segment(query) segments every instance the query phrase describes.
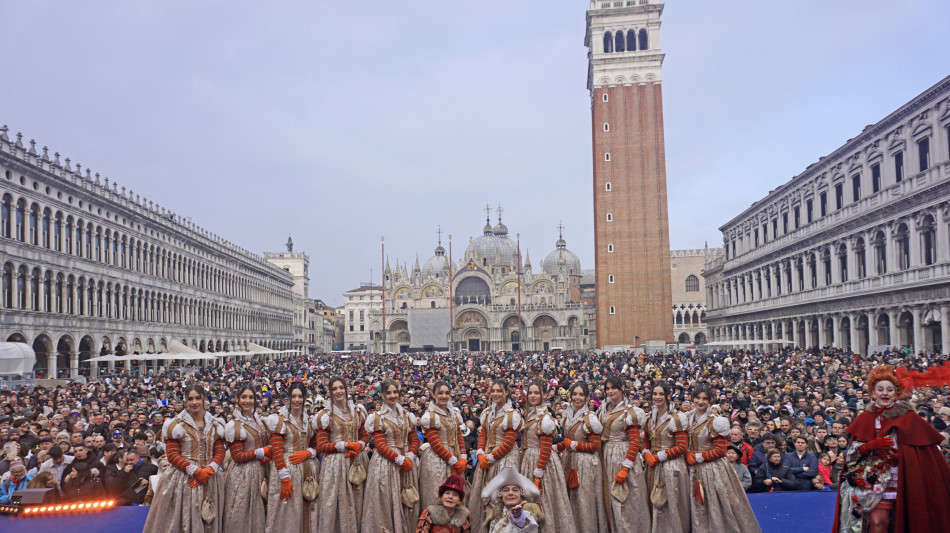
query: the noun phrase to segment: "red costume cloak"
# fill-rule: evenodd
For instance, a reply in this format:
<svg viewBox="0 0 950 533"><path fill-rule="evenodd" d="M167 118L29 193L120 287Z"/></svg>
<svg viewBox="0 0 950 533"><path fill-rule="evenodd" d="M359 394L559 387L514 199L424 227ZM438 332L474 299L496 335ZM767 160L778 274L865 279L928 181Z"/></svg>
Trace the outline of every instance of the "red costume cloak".
<svg viewBox="0 0 950 533"><path fill-rule="evenodd" d="M883 412L880 433L875 430L875 412L863 411L847 429L852 436L852 441L867 442L879 435L884 436L896 427L898 451L898 487L894 513L895 533L950 532L950 467L938 447L944 438L938 431L926 422L906 402L900 402ZM839 532L840 498L835 515L833 533Z"/></svg>

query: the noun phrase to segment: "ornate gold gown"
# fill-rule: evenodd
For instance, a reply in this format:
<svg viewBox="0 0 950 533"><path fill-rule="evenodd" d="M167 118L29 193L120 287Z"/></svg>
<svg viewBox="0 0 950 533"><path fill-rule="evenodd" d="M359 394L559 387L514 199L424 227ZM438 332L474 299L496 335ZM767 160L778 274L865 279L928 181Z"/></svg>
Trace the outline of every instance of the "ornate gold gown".
<svg viewBox="0 0 950 533"><path fill-rule="evenodd" d="M314 417L313 422L317 432L317 452L321 453L320 492L317 504L313 506L313 515L311 519L312 531L319 533L359 533L365 483L365 479L359 486L349 482L348 475L351 467L357 463L362 464L364 469L368 467L369 461L367 451L370 438L364 427L367 416L366 408L349 401L347 411L341 411L331 404L331 408L322 410ZM345 459L346 446L340 443L363 442L363 449L354 457Z"/></svg>
<svg viewBox="0 0 950 533"><path fill-rule="evenodd" d="M552 448L552 441L558 430L557 422L544 406L528 407L525 417L522 438L522 458L520 473L529 479L536 477L542 478L542 491L540 503L545 519L540 528L541 533L574 533L578 531L575 522L566 484L566 478L560 462Z"/></svg>
<svg viewBox="0 0 950 533"><path fill-rule="evenodd" d="M268 487L266 533L290 533L294 532L309 533L310 527L310 509L316 503L306 501L303 495L302 487L305 479L311 476L318 480L319 463L312 458L293 466L289 460L291 454L309 449L309 443L313 433L309 418L305 413L300 421L289 415L288 407L282 407L278 413L268 416L265 422L267 429L273 434L283 438L283 454L275 448L275 437L271 438L272 453L274 458L270 468ZM288 472L292 483L292 494L289 500L285 502L280 497L282 472Z"/></svg>
<svg viewBox="0 0 950 533"><path fill-rule="evenodd" d="M692 532L697 533L715 533L723 531L740 531L744 533L762 533L759 525L752 511L747 497L732 466L725 457L730 429L729 420L720 416L709 416L709 411L698 417L694 410L689 417L689 435L690 451L696 454L698 464L689 467L691 484L690 501ZM696 494L697 484L701 487L703 502L699 501Z"/></svg>
<svg viewBox="0 0 950 533"><path fill-rule="evenodd" d="M568 483L568 493L575 522L580 533L597 533L609 530L604 499L603 482L604 477L600 458L602 425L596 414L589 411L586 405L575 413L573 405L569 405L562 414L562 423L565 438L576 443L570 447L559 445L563 470L567 479L571 479L571 471L576 473L578 484L576 488L571 489Z"/></svg>
<svg viewBox="0 0 950 533"><path fill-rule="evenodd" d="M382 408L368 417L365 426L368 433L373 437L376 450L369 462L362 512L361 531L376 533L412 533L421 513L418 500L411 505L405 505L403 495L409 488L418 490L418 459L414 456L419 447L415 416L397 404L394 409L384 404ZM409 457L413 463L413 471L403 472L396 463L399 457Z"/></svg>
<svg viewBox="0 0 950 533"><path fill-rule="evenodd" d="M493 462L487 470L476 465L471 492L467 494L468 506L473 518L473 533L482 533L488 530L483 523L491 505L490 500L481 498L482 489L497 474L500 469L509 466L516 469L520 468L519 452L514 451L517 435L523 428L522 416L507 402L499 408L494 402L480 414L479 449L492 458ZM472 462L477 462L477 451ZM506 441L506 433L510 433L510 438Z"/></svg>
<svg viewBox="0 0 950 533"><path fill-rule="evenodd" d="M166 443L166 452L170 465L163 475L149 510L143 533L219 533L223 532L224 490L224 472L220 470L204 485L193 487L189 486L194 468L210 467L217 469L222 463L226 451L222 439L224 435L224 424L207 413L200 427L187 411L183 411L173 418L166 420L162 429L162 436ZM202 506L207 498L213 505L216 517L208 523L202 520Z"/></svg>
<svg viewBox="0 0 950 533"><path fill-rule="evenodd" d="M601 438L604 475L602 489L607 508L607 516L611 531L616 533L625 532L647 532L651 530L651 513L649 507L645 468L640 457L641 442L641 428L646 421L647 415L642 409L631 405L625 401L613 407L609 402L603 403L598 415L603 428ZM618 473L625 464L630 468L625 483L628 493L627 499L623 503L610 495L610 486L615 480ZM633 449L631 453L631 436L634 440ZM634 458L628 460L628 455Z"/></svg>
<svg viewBox="0 0 950 533"><path fill-rule="evenodd" d="M232 462L225 476L224 530L228 533L259 533L265 528L265 503L261 495L261 484L266 474L266 468L254 454L255 449L266 447L269 434L259 416L246 417L237 408L233 414L233 419L225 425L224 438L231 451Z"/></svg>
<svg viewBox="0 0 950 533"><path fill-rule="evenodd" d="M421 453L419 477L419 487L422 509L439 502L438 487L451 475L454 462L466 458L464 441L461 436L460 427L463 423L461 412L450 403L442 410L434 402L430 402L427 410L420 418L420 425L428 441Z"/></svg>
<svg viewBox="0 0 950 533"><path fill-rule="evenodd" d="M648 488L650 492L652 517L651 524L653 533L687 533L691 532L690 499L690 483L687 465L683 456L688 445L688 422L684 414L666 412L660 417L654 407L646 422L645 429L650 451L661 456L658 464L647 471ZM665 493L666 502L662 505L655 504L652 499L654 489ZM682 441L677 443L677 436Z"/></svg>

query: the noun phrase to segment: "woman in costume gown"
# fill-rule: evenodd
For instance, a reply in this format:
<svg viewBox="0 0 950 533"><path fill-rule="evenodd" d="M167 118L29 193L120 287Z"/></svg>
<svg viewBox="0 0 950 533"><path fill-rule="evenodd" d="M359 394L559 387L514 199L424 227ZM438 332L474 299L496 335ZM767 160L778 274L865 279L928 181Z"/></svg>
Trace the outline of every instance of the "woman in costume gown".
<svg viewBox="0 0 950 533"><path fill-rule="evenodd" d="M608 531L608 526L603 487L603 472L600 458L602 425L596 414L588 410L589 386L583 382L576 382L569 390L570 403L564 411L562 417L565 439L557 445L561 456L563 470L566 474L568 493L575 522L579 532L594 533Z"/></svg>
<svg viewBox="0 0 950 533"><path fill-rule="evenodd" d="M265 504L261 494L261 484L265 477L266 469L264 465L268 460L271 451L265 446L269 437L262 420L255 411L257 404L256 394L251 384L245 383L238 386L236 396L238 407L234 410L232 420L226 424L224 434L231 453L232 465L228 468L225 477L224 531L228 533L259 533L265 526Z"/></svg>
<svg viewBox="0 0 950 533"><path fill-rule="evenodd" d="M540 504L547 518L540 528L541 532L573 533L577 532L562 465L556 456L551 461L553 437L559 432L557 422L547 409L545 403L548 387L544 381L534 381L527 388L527 408L524 418L524 431L521 442L523 453L520 471L525 477L533 476L533 482L541 492Z"/></svg>
<svg viewBox="0 0 950 533"><path fill-rule="evenodd" d="M697 533L715 533L723 531L762 532L733 467L725 457L726 451L729 444L730 424L726 418L718 415L718 407L709 407L714 395L709 385L701 384L693 389L694 409L688 414L689 426L689 450L686 455L691 484L690 501L692 532Z"/></svg>
<svg viewBox="0 0 950 533"><path fill-rule="evenodd" d="M352 483L349 475L352 468L362 465L364 475L369 461L366 452L370 438L364 426L367 416L366 409L361 405L356 405L349 399L345 381L340 377L334 377L329 380L330 405L315 416L313 425L316 429L316 449L322 456L320 479L321 489L317 504L313 506L316 516L311 518L317 533L359 533L365 479L359 484Z"/></svg>
<svg viewBox="0 0 950 533"><path fill-rule="evenodd" d="M602 487L603 497L606 501L610 531L617 532L650 531L651 514L649 509L645 469L640 458L641 442L641 428L648 417L643 410L630 404L625 398L623 379L613 374L605 380L606 401L600 406L599 417L603 430L601 437L604 475ZM615 484L626 487L626 498L622 502L612 495L611 487Z"/></svg>
<svg viewBox="0 0 950 533"><path fill-rule="evenodd" d="M266 426L271 433L270 444L273 463L270 472L268 487L266 533L289 533L294 532L309 533L310 512L313 502L307 499L313 494L305 494L305 484L316 485L318 463L312 459L316 456L316 450L307 447L312 435L310 419L303 407L308 393L302 383L293 381L288 390L289 405L280 408L278 412L267 417Z"/></svg>
<svg viewBox="0 0 950 533"><path fill-rule="evenodd" d="M647 476L649 494L652 512L652 532L657 533L683 532L687 533L691 531L690 502L690 481L684 456L688 447L687 419L684 414L670 412L670 386L662 381L652 388L652 399L653 407L644 427L648 442L648 449L644 450L643 457L648 467Z"/></svg>
<svg viewBox="0 0 950 533"><path fill-rule="evenodd" d="M479 464L473 475L472 490L469 496L468 507L472 514L475 533L481 533L486 531L483 523L490 508L499 502L481 496L483 488L505 467L512 467L517 470L520 466L519 453L513 452L519 433L523 427L522 415L511 406L508 396L510 391L507 382L500 380L493 380L489 390L490 406L483 410L480 416L480 426L478 436L478 448L474 455Z"/></svg>
<svg viewBox="0 0 950 533"><path fill-rule="evenodd" d="M950 370L947 365L923 373L895 370L889 364L873 368L865 382L873 400L847 429L853 438L847 449L846 465L840 476L839 499L833 532L837 533L884 532L906 533L925 531L950 531L950 470L938 447L944 437L917 414L908 402L898 401L917 386L941 386L948 385Z"/></svg>
<svg viewBox="0 0 950 533"><path fill-rule="evenodd" d="M463 421L460 411L451 404L451 386L445 381L437 381L433 387L432 392L433 399L420 419L420 425L429 446L420 454L419 487L422 509L439 502L439 489L450 475L462 475L467 465L467 458L464 441L460 431Z"/></svg>
<svg viewBox="0 0 950 533"><path fill-rule="evenodd" d="M399 404L400 391L398 385L393 380L385 380L380 389L383 399L383 406L367 418L366 429L373 439L376 451L369 463L362 513L361 530L366 532L405 533L415 532L415 523L420 515L417 482L417 472L413 468L420 442L417 434L415 417Z"/></svg>
<svg viewBox="0 0 950 533"><path fill-rule="evenodd" d="M168 533L187 532L222 533L224 498L224 476L216 475L225 457L226 449L222 439L224 435L224 425L205 411L205 402L207 395L201 386L193 384L184 389L186 409L174 417L165 421L162 430L162 436L165 442L167 459L172 466L166 472L150 507L143 533Z"/></svg>

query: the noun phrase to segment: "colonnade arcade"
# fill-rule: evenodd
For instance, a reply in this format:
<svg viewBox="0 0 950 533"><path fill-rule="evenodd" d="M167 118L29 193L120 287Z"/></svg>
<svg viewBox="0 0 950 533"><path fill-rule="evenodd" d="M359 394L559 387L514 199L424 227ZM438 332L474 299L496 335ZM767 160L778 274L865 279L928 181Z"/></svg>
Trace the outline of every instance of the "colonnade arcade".
<svg viewBox="0 0 950 533"><path fill-rule="evenodd" d="M764 350L775 350L785 347L807 348L833 346L840 348L849 348L862 355L867 355L869 351L880 351L887 347L910 347L914 353L929 352L945 353L944 344L950 337L950 302L943 304L913 305L791 317L771 320L754 320L730 325L710 327L710 334L714 341L762 341L749 345L742 345Z"/></svg>

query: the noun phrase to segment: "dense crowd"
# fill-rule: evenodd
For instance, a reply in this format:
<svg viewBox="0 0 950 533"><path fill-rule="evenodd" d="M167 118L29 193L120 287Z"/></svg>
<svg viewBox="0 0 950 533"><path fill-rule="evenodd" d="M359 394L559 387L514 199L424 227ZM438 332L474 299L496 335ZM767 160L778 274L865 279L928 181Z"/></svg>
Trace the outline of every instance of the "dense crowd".
<svg viewBox="0 0 950 533"><path fill-rule="evenodd" d="M688 413L693 407L691 391L700 382L712 386L720 413L731 421L729 456L746 491L836 490L848 436L845 429L870 399L862 379L880 362L921 371L946 361L946 356L924 354L908 357L897 350L864 358L829 347L813 351L787 350L769 353L727 350L713 353L600 354L593 352L423 354L376 355L372 354L326 355L240 362L211 367L187 367L133 377L123 370L83 384L0 392L0 503L7 501L14 490L26 487L52 487L60 500L108 494L123 503L147 503L165 451L160 435L164 421L185 409L182 393L186 379L196 381L208 392L208 413L228 423L236 406L235 392L240 383L250 382L259 392L258 410L262 417L287 405L287 389L297 381L309 391L305 410L312 415L328 402L327 378L337 374L349 382L353 401L372 413L381 406L380 384L389 378L401 384L403 407L420 418L429 405L432 386L438 379L450 382L453 404L460 408L465 427L462 431L468 456L475 451L480 412L489 404L488 391L493 378L507 379L513 408L525 407L528 383L539 378L550 384L546 406L557 418L569 404L568 387L579 380L589 384L592 410L605 401L604 380L611 375L622 376L628 401L649 411L653 386L661 380L671 384L671 410ZM947 389L917 389L909 400L922 417L943 433L950 420Z"/></svg>

